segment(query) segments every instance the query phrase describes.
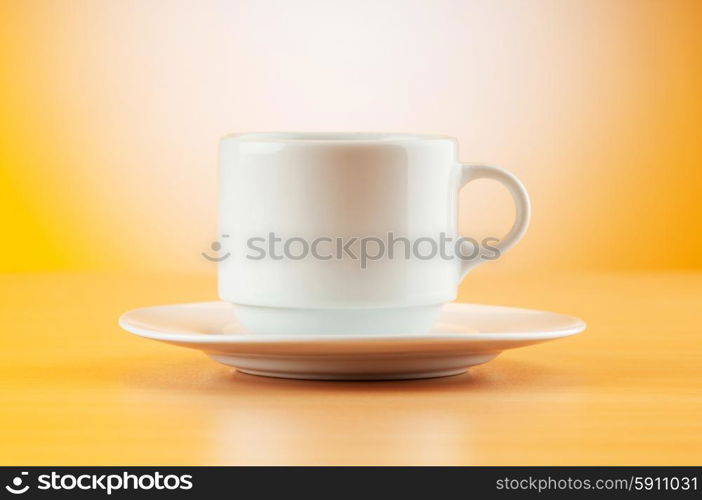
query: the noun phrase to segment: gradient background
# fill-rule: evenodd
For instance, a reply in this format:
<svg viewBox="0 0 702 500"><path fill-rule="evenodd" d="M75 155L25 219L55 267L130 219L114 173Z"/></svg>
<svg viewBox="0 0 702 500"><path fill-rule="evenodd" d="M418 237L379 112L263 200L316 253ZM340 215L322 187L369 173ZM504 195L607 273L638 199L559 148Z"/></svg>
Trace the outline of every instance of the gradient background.
<svg viewBox="0 0 702 500"><path fill-rule="evenodd" d="M447 134L459 138L462 159L503 166L517 174L530 190L534 207L532 227L521 244L500 263L484 267L502 271L649 269L702 268L702 1L536 1L376 1L98 1L1 1L0 6L0 218L4 236L0 251L0 271L79 270L140 270L214 273L214 266L199 256L216 237L217 140L227 132L294 130L388 131ZM510 226L513 208L505 190L489 181L478 181L463 191L461 225L464 235L493 234Z"/></svg>
<svg viewBox="0 0 702 500"><path fill-rule="evenodd" d="M214 464L377 465L693 465L702 463L700 314L702 283L702 0L350 0L138 0L0 0L0 465L210 465ZM560 311L586 319L589 329L583 336L509 353L465 376L401 383L320 384L237 375L192 351L145 341L119 330L117 317L139 306L215 299L215 265L200 256L217 237L217 158L219 137L227 133L271 130L386 131L447 134L458 137L464 162L483 162L511 170L525 182L533 201L532 225L521 243L499 261L481 266L463 284L459 300ZM461 192L461 232L472 237L500 234L511 225L513 209L509 194L495 182L477 180Z"/></svg>

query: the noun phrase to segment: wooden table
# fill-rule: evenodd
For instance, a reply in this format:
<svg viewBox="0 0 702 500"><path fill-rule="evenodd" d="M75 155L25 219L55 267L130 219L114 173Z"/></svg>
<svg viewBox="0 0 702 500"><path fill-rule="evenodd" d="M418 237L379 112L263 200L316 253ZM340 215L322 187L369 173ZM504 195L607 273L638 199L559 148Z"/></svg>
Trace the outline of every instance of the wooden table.
<svg viewBox="0 0 702 500"><path fill-rule="evenodd" d="M213 276L159 276L104 274L21 274L0 276L0 305L2 328L0 359L0 463L36 465L167 464L597 464L702 464L702 273L499 276L488 265L464 282L460 300L548 309L580 316L588 322L588 331L576 337L508 352L465 375L440 379L397 382L316 382L270 379L240 374L209 360L200 353L140 339L119 329L116 318L125 310L144 305L214 299L215 282Z"/></svg>

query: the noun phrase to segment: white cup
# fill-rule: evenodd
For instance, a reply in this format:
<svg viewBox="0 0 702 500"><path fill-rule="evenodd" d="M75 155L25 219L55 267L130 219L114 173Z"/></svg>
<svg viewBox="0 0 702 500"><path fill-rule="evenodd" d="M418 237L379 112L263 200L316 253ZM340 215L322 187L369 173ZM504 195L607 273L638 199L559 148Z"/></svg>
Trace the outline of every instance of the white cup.
<svg viewBox="0 0 702 500"><path fill-rule="evenodd" d="M473 179L492 178L507 186L515 201L516 217L513 227L498 243L491 246L491 259L512 247L524 235L530 216L530 203L526 190L516 176L495 167L463 165L458 161L456 139L440 136L374 133L258 133L225 136L220 142L220 228L224 252L229 255L219 263L219 296L235 305L239 321L252 332L266 334L331 334L426 333L434 326L442 304L455 300L459 283L471 268L488 259L482 252L478 258L466 258L478 248L459 240L457 229L458 195L461 188ZM434 238L439 252L442 235L460 249L460 258L450 253L432 255ZM384 240L385 252L379 255Z"/></svg>

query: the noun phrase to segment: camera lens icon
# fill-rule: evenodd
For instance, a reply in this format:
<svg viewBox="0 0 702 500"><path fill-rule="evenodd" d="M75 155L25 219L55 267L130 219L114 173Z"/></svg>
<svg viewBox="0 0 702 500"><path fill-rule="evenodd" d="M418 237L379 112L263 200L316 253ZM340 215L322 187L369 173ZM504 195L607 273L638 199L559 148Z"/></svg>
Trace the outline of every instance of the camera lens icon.
<svg viewBox="0 0 702 500"><path fill-rule="evenodd" d="M29 490L29 484L22 487L23 481L23 476L27 476L29 472L21 472L21 476L17 476L12 479L12 486L6 485L5 487L7 491L13 494L22 494Z"/></svg>

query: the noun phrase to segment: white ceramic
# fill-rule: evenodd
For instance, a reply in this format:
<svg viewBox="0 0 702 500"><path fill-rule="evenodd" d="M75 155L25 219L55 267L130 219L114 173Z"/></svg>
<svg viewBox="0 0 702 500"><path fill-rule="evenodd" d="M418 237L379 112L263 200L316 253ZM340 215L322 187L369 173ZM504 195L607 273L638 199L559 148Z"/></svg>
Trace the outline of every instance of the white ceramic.
<svg viewBox="0 0 702 500"><path fill-rule="evenodd" d="M456 139L440 136L370 133L270 133L225 136L220 142L220 228L224 253L230 255L219 263L219 298L238 305L241 322L254 332L265 334L341 333L346 334L380 334L390 331L426 334L437 321L441 305L455 300L458 285L468 271L482 260L407 257L385 258L369 262L366 268L344 253L339 259L333 247L339 237L346 243L354 238L375 237L387 240L388 234L414 242L422 238L439 239L441 234L457 239L457 207L459 190L471 180L489 177L508 187L518 208L513 228L495 247L503 254L525 234L531 212L526 188L511 173L492 167L460 164ZM282 239L300 238L309 243L322 238L330 238L317 253L330 259L273 259L269 253L258 261L246 257L259 256L250 246L253 237L267 240L255 244L268 250L272 234Z"/></svg>
<svg viewBox="0 0 702 500"><path fill-rule="evenodd" d="M118 320L122 328L140 336L180 346L202 350L214 360L249 374L286 378L342 380L405 379L436 377L460 374L470 367L490 361L503 350L525 346L573 335L586 329L581 319L555 313L507 307L452 303L442 307L438 324L428 334L410 334L400 331L379 335L339 334L317 335L258 335L247 333L238 320L233 305L223 302L207 302L141 308L126 313Z"/></svg>

